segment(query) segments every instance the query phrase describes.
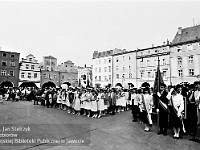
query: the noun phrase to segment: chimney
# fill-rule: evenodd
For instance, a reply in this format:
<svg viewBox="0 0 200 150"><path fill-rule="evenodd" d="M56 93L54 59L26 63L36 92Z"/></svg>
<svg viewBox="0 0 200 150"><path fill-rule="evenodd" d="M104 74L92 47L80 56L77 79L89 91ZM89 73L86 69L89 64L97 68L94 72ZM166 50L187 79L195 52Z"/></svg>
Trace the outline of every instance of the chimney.
<svg viewBox="0 0 200 150"><path fill-rule="evenodd" d="M182 32L182 27L179 27L178 30L178 34L181 34Z"/></svg>
<svg viewBox="0 0 200 150"><path fill-rule="evenodd" d="M85 63L85 67L86 69L86 65Z"/></svg>

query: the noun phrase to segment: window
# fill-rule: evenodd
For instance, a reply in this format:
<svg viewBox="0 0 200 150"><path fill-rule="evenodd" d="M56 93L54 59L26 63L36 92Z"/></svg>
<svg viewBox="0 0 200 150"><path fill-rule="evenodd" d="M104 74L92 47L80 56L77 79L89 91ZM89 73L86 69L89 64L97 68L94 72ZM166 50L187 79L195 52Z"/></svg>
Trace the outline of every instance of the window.
<svg viewBox="0 0 200 150"><path fill-rule="evenodd" d="M116 66L116 70L119 70L118 66Z"/></svg>
<svg viewBox="0 0 200 150"><path fill-rule="evenodd" d="M7 66L7 61L2 60L2 66Z"/></svg>
<svg viewBox="0 0 200 150"><path fill-rule="evenodd" d="M23 71L21 74L21 78L25 78L25 73Z"/></svg>
<svg viewBox="0 0 200 150"><path fill-rule="evenodd" d="M190 76L194 76L194 69L189 69L189 74Z"/></svg>
<svg viewBox="0 0 200 150"><path fill-rule="evenodd" d="M111 63L111 59L109 57L108 62Z"/></svg>
<svg viewBox="0 0 200 150"><path fill-rule="evenodd" d="M46 67L46 70L49 71L49 67Z"/></svg>
<svg viewBox="0 0 200 150"><path fill-rule="evenodd" d="M34 78L37 78L37 73L34 73Z"/></svg>
<svg viewBox="0 0 200 150"><path fill-rule="evenodd" d="M99 60L99 64L101 64L101 60Z"/></svg>
<svg viewBox="0 0 200 150"><path fill-rule="evenodd" d="M3 53L2 56L5 57L8 55L5 53Z"/></svg>
<svg viewBox="0 0 200 150"><path fill-rule="evenodd" d="M54 69L55 68L51 67L51 71L54 71Z"/></svg>
<svg viewBox="0 0 200 150"><path fill-rule="evenodd" d="M31 69L34 69L34 65L31 65Z"/></svg>
<svg viewBox="0 0 200 150"><path fill-rule="evenodd" d="M144 72L141 72L140 75L142 79L144 75Z"/></svg>
<svg viewBox="0 0 200 150"><path fill-rule="evenodd" d="M1 70L1 74L2 76L6 76L6 70Z"/></svg>
<svg viewBox="0 0 200 150"><path fill-rule="evenodd" d="M50 61L46 60L46 65L50 65Z"/></svg>
<svg viewBox="0 0 200 150"><path fill-rule="evenodd" d="M183 76L183 71L182 70L178 70L178 74L179 76Z"/></svg>
<svg viewBox="0 0 200 150"><path fill-rule="evenodd" d="M116 79L119 79L119 74L116 74Z"/></svg>
<svg viewBox="0 0 200 150"><path fill-rule="evenodd" d="M163 72L163 78L167 77L166 76L166 73L168 72L164 71Z"/></svg>
<svg viewBox="0 0 200 150"><path fill-rule="evenodd" d="M28 78L31 78L31 73L28 73Z"/></svg>
<svg viewBox="0 0 200 150"><path fill-rule="evenodd" d="M151 78L151 72L148 72L148 78Z"/></svg>
<svg viewBox="0 0 200 150"><path fill-rule="evenodd" d="M99 67L99 74L101 71L101 67Z"/></svg>
<svg viewBox="0 0 200 150"><path fill-rule="evenodd" d="M143 59L141 59L140 63L140 67L143 67Z"/></svg>
<svg viewBox="0 0 200 150"><path fill-rule="evenodd" d="M66 66L67 68L67 65Z"/></svg>
<svg viewBox="0 0 200 150"><path fill-rule="evenodd" d="M125 74L122 74L122 78L125 78Z"/></svg>
<svg viewBox="0 0 200 150"><path fill-rule="evenodd" d="M131 60L131 56L129 56L129 60Z"/></svg>
<svg viewBox="0 0 200 150"><path fill-rule="evenodd" d="M26 65L26 69L29 69L29 65L27 63Z"/></svg>
<svg viewBox="0 0 200 150"><path fill-rule="evenodd" d="M125 66L123 64L123 70L125 70Z"/></svg>
<svg viewBox="0 0 200 150"><path fill-rule="evenodd" d="M43 75L46 80L47 76L47 75L45 74Z"/></svg>
<svg viewBox="0 0 200 150"><path fill-rule="evenodd" d="M54 62L50 62L52 63L50 64L54 66L56 64Z"/></svg>
<svg viewBox="0 0 200 150"><path fill-rule="evenodd" d="M62 79L64 79L64 75L62 75Z"/></svg>
<svg viewBox="0 0 200 150"><path fill-rule="evenodd" d="M178 63L179 65L182 64L182 58L180 57L178 57Z"/></svg>
<svg viewBox="0 0 200 150"><path fill-rule="evenodd" d="M132 74L130 72L129 77L130 78L132 78Z"/></svg>
<svg viewBox="0 0 200 150"><path fill-rule="evenodd" d="M104 81L107 81L107 76L104 76Z"/></svg>
<svg viewBox="0 0 200 150"><path fill-rule="evenodd" d="M10 71L10 76L14 76L14 71Z"/></svg>
<svg viewBox="0 0 200 150"><path fill-rule="evenodd" d="M111 81L111 75L109 75L109 81Z"/></svg>
<svg viewBox="0 0 200 150"><path fill-rule="evenodd" d="M16 56L13 54L11 54L10 57L13 58Z"/></svg>
<svg viewBox="0 0 200 150"><path fill-rule="evenodd" d="M72 78L68 77L68 81L69 80Z"/></svg>
<svg viewBox="0 0 200 150"><path fill-rule="evenodd" d="M32 58L29 58L30 63L32 60Z"/></svg>
<svg viewBox="0 0 200 150"><path fill-rule="evenodd" d="M106 59L104 59L104 63L106 63Z"/></svg>
<svg viewBox="0 0 200 150"><path fill-rule="evenodd" d="M189 61L189 63L193 63L193 56L192 55L188 57Z"/></svg>
<svg viewBox="0 0 200 150"><path fill-rule="evenodd" d="M97 73L97 68L95 68L95 72Z"/></svg>
<svg viewBox="0 0 200 150"><path fill-rule="evenodd" d="M183 47L179 46L177 48L177 52L181 52L182 48Z"/></svg>
<svg viewBox="0 0 200 150"><path fill-rule="evenodd" d="M131 70L131 65L129 65L129 70Z"/></svg>
<svg viewBox="0 0 200 150"><path fill-rule="evenodd" d="M111 66L108 66L109 72L111 72Z"/></svg>
<svg viewBox="0 0 200 150"><path fill-rule="evenodd" d="M149 64L150 60L147 60L147 66L151 65L150 64L150 62Z"/></svg>
<svg viewBox="0 0 200 150"><path fill-rule="evenodd" d="M15 66L15 61L11 61L11 66L15 67L13 66Z"/></svg>
<svg viewBox="0 0 200 150"><path fill-rule="evenodd" d="M163 65L166 65L166 62L164 58L163 61Z"/></svg>
<svg viewBox="0 0 200 150"><path fill-rule="evenodd" d="M123 62L125 57L126 56L123 56Z"/></svg>
<svg viewBox="0 0 200 150"><path fill-rule="evenodd" d="M104 67L104 72L106 72L107 71L107 67Z"/></svg>
<svg viewBox="0 0 200 150"><path fill-rule="evenodd" d="M75 80L75 76L73 76L72 80Z"/></svg>
<svg viewBox="0 0 200 150"><path fill-rule="evenodd" d="M97 81L97 76L95 76L95 81Z"/></svg>
<svg viewBox="0 0 200 150"><path fill-rule="evenodd" d="M101 81L101 76L99 76L99 81Z"/></svg>
<svg viewBox="0 0 200 150"><path fill-rule="evenodd" d="M119 61L117 57L116 60L117 63Z"/></svg>
<svg viewBox="0 0 200 150"><path fill-rule="evenodd" d="M188 44L187 46L187 50L192 50L192 44Z"/></svg>

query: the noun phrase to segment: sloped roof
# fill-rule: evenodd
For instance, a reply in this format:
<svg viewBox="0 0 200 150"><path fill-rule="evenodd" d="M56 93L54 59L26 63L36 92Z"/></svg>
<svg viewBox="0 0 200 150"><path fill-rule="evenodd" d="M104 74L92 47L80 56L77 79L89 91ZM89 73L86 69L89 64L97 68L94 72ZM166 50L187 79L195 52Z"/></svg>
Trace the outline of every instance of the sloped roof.
<svg viewBox="0 0 200 150"><path fill-rule="evenodd" d="M180 34L178 31L176 34L171 44L173 44L171 45L176 44L183 43L196 40L200 40L200 25L196 25L196 26L189 27L181 29L181 30Z"/></svg>
<svg viewBox="0 0 200 150"><path fill-rule="evenodd" d="M44 58L53 59L58 59L52 56L44 56Z"/></svg>

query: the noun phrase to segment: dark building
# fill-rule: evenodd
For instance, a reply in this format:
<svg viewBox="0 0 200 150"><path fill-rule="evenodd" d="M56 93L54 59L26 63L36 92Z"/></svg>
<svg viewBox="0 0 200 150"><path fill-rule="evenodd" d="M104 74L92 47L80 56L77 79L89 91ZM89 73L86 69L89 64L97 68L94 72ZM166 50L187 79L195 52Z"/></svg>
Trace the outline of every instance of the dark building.
<svg viewBox="0 0 200 150"><path fill-rule="evenodd" d="M0 85L4 87L18 87L19 77L19 61L20 53L15 52L3 51L0 50L0 71L1 75L0 80Z"/></svg>

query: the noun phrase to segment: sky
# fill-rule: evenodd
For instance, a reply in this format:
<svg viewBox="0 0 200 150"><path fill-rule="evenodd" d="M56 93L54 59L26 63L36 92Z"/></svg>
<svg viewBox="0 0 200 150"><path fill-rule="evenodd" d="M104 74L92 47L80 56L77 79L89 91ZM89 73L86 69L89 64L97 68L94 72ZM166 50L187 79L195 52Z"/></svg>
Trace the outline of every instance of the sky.
<svg viewBox="0 0 200 150"><path fill-rule="evenodd" d="M39 62L43 62L43 57L51 55L57 58L58 64L70 60L74 62L76 66L92 65L92 56L94 51L104 51L111 50L115 48L126 49L127 51L151 47L153 43L156 46L161 45L167 40L172 41L179 27L183 28L192 26L200 23L200 1L179 1L181 0L174 1L170 0L166 1L162 0L157 1L153 0L145 0L141 1L131 0L106 0L102 1L94 0L59 0L26 0L28 1L10 0L6 1L0 0L0 47L4 50L19 52L21 58L25 58L29 54L33 54Z"/></svg>

